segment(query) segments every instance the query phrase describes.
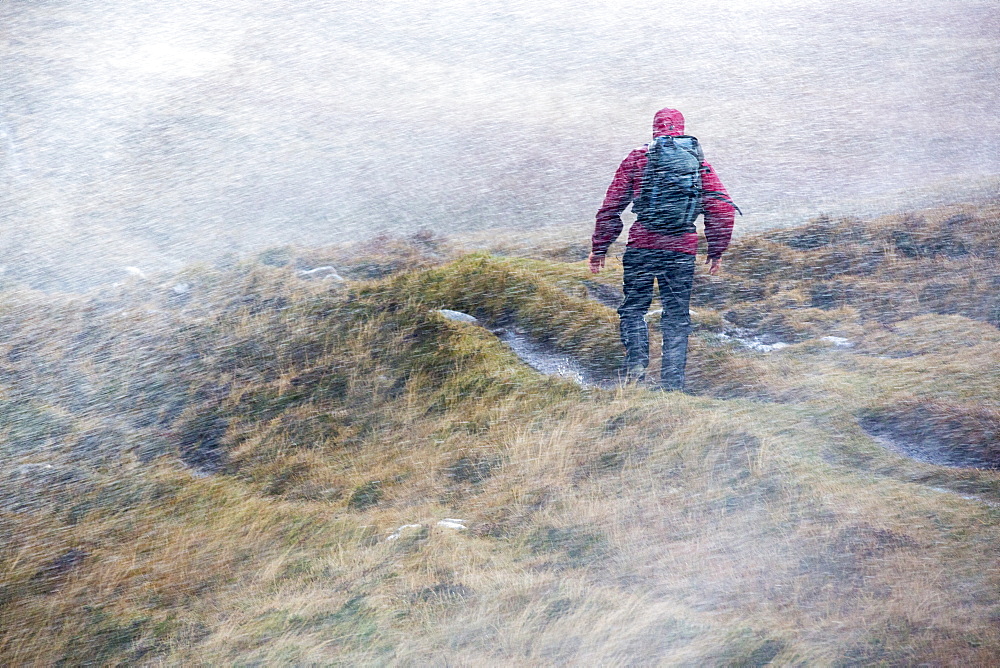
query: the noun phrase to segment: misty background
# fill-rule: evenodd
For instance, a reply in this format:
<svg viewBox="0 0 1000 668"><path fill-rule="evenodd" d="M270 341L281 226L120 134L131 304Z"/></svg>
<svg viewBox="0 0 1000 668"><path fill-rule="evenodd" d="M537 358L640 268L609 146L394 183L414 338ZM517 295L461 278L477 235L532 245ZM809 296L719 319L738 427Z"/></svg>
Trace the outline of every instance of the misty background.
<svg viewBox="0 0 1000 668"><path fill-rule="evenodd" d="M450 236L491 229L511 241L556 225L570 238L586 239L611 175L628 151L649 139L652 114L663 105L679 108L746 217L736 223L744 231L800 222L820 212L869 215L996 194L1000 166L997 70L1000 9L993 1L810 2L806 1L703 2L433 1L384 2L169 0L154 3L7 0L0 2L0 258L4 275L44 288L76 288L124 278L126 265L154 272L282 244L324 245L425 228Z"/></svg>

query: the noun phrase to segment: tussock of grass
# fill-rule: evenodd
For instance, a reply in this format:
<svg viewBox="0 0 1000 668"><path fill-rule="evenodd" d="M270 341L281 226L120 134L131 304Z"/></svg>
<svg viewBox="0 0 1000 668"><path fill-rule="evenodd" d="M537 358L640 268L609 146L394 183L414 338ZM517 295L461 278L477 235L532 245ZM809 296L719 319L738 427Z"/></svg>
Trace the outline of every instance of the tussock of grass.
<svg viewBox="0 0 1000 668"><path fill-rule="evenodd" d="M617 316L609 309L589 299L583 282L586 278L581 266L568 271L543 262L521 259L499 258L483 255L471 255L445 267L414 275L405 276L383 288L388 293L419 294L425 304L433 308L449 308L468 312L491 325L514 325L524 329L532 338L550 344L557 350L570 353L588 368L610 375L620 367L623 359L617 341Z"/></svg>
<svg viewBox="0 0 1000 668"><path fill-rule="evenodd" d="M926 230L905 217L865 224L820 219L803 228L739 242L723 281L700 276L689 375L696 396L655 393L633 386L594 391L532 372L485 327L445 320L435 309L468 311L490 326L514 327L602 374L620 363L614 310L595 301L584 264L475 254L451 261L442 241L411 239L349 272L347 284L304 279L296 272L333 261L332 251L279 250L227 269L195 268L159 284L135 283L86 299L7 291L0 301L0 324L9 335L0 345L0 462L7 473L0 480L0 660L4 663L458 663L636 663L723 665L874 663L990 665L1000 653L998 577L989 558L1000 546L998 525L999 473L919 464L881 448L862 428L867 417L987 444L996 424L998 370L985 363L1000 345L987 308L960 299L957 314L943 314L930 285L956 280L977 296L995 268L988 242L996 218L983 210L960 222L928 214ZM794 344L774 353L758 353L715 335L737 325ZM822 336L850 337L855 347L840 349ZM466 530L438 524L444 518L461 519ZM621 280L612 262L604 284Z"/></svg>

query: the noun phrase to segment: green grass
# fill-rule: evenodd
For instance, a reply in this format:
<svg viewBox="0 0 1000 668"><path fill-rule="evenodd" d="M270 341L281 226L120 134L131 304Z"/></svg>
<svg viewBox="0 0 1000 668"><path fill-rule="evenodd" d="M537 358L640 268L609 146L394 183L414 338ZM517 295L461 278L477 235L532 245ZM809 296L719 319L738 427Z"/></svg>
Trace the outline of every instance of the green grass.
<svg viewBox="0 0 1000 668"><path fill-rule="evenodd" d="M191 268L181 277L191 288L181 301L169 286L139 283L83 298L11 290L1 295L0 460L0 663L216 664L451 663L462 665L567 663L991 665L1000 657L1000 577L993 566L1000 533L1000 473L917 463L881 448L862 427L869 418L989 440L997 412L1000 342L985 287L998 274L989 242L997 221L991 209L955 221L955 211L867 222L817 220L802 228L738 242L720 280L699 274L689 370L693 395L655 393L640 385L596 390L536 374L484 327L448 321L436 309L469 311L489 326L509 326L611 378L620 362L615 313L587 297L590 275L581 261L459 253L439 240L412 240L352 265L348 284L300 280L296 268L322 264L341 251L284 249L229 269ZM757 353L716 335L737 325L793 344L779 352ZM961 284L952 303L927 285ZM621 272L612 262L599 280L614 286ZM852 349L821 339L829 334L851 339ZM464 531L437 524L445 518L462 519Z"/></svg>

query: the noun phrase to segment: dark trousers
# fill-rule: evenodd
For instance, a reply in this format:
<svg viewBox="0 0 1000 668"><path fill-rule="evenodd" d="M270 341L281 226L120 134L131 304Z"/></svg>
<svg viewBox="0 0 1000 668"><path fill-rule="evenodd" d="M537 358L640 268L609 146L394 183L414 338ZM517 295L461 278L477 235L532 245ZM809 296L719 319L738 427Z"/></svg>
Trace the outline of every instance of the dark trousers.
<svg viewBox="0 0 1000 668"><path fill-rule="evenodd" d="M673 251L627 248L623 258L624 271L623 300L619 310L621 339L626 351L626 368L647 367L649 362L648 328L644 318L652 301L654 279L659 287L659 295L662 307L661 328L663 339L661 377L661 388L668 390L683 390L688 338L691 327L689 305L694 275L695 255Z"/></svg>

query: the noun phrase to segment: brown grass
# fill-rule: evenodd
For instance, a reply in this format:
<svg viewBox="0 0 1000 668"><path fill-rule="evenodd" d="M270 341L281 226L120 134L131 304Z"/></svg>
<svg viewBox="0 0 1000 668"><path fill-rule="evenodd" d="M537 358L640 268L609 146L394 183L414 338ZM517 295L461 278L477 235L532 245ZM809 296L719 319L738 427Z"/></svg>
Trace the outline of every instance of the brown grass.
<svg viewBox="0 0 1000 668"><path fill-rule="evenodd" d="M849 292L842 303L813 305L814 273L905 289L922 274L952 281L951 272L989 274L986 213L978 213L955 242L906 256L900 218L863 228L826 220L766 241L743 240L727 270L739 272L731 283L718 282L712 308L697 305L689 371L696 397L632 386L596 391L533 373L484 328L442 319L437 307L469 311L491 324L513 323L597 369L614 369L614 312L588 298L583 264L475 255L429 269L393 267L379 281L338 285L298 279L298 251L288 251L284 267L252 264L188 270L189 296L179 302L169 287L137 284L90 299L7 292L0 307L2 384L0 464L0 662L7 664L509 664L524 665L649 663L715 665L809 664L992 665L1000 654L997 502L1000 473L920 464L881 449L861 428L859 417L908 405L980 428L998 407L997 330L978 314L921 314L920 300L873 314ZM753 326L781 331L794 345L769 354L718 340L729 312ZM836 274L829 241L850 233L857 248L883 248L877 267ZM182 462L185 450L218 452L220 471L209 476ZM828 333L852 339L849 350L821 340ZM445 517L463 520L464 531L438 525Z"/></svg>

